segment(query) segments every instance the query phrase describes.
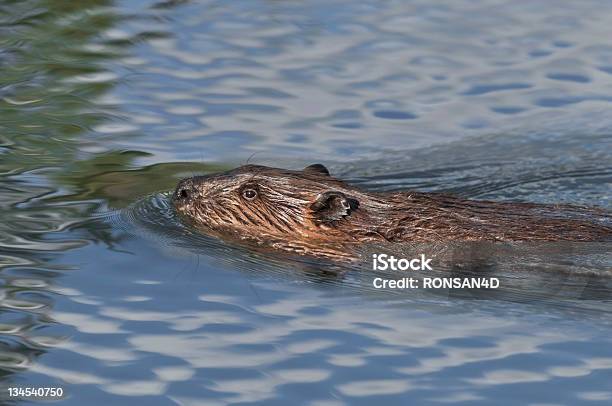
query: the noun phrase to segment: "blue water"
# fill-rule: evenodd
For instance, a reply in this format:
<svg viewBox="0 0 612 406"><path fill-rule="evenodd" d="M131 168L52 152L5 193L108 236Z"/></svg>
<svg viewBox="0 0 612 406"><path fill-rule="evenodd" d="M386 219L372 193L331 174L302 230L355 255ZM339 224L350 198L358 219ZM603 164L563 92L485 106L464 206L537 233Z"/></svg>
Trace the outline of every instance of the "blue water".
<svg viewBox="0 0 612 406"><path fill-rule="evenodd" d="M199 234L177 220L167 194L181 178L228 169L246 162L298 169L315 162L325 163L333 174L372 191L413 189L450 192L473 198L576 204L612 208L612 44L612 3L605 1L516 2L487 0L434 3L426 1L230 1L110 1L57 2L30 0L0 2L0 335L0 386L62 386L67 394L61 405L222 405L226 404L391 405L608 405L612 403L612 257L610 245L513 247L511 252L486 252L499 262L483 269L503 279L501 292L398 291L373 289L369 262L340 265L249 250ZM35 404L34 400L12 400L18 404Z"/></svg>

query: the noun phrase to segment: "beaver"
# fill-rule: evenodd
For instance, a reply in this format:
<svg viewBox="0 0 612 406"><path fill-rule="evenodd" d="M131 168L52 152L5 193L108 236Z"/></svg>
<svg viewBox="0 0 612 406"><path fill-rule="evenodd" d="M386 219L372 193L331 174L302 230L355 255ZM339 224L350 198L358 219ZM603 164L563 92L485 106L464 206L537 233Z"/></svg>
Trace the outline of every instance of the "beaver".
<svg viewBox="0 0 612 406"><path fill-rule="evenodd" d="M592 209L566 205L550 205L531 203L471 200L452 195L412 191L394 192L367 192L333 177L325 166L316 163L301 170L288 170L256 165L246 165L227 172L206 176L197 176L181 180L172 197L176 211L205 233L224 239L238 240L301 254L332 257L350 256L351 247L366 242L411 242L415 243L473 241L608 241L612 239L611 213L603 209ZM595 217L603 222L588 221Z"/></svg>

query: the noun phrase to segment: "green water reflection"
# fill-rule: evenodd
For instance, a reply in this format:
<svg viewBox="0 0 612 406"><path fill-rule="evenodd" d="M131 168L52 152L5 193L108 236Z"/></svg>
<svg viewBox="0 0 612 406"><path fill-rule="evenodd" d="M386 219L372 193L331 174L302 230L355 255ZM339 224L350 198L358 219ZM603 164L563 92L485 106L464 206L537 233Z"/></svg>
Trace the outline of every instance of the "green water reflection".
<svg viewBox="0 0 612 406"><path fill-rule="evenodd" d="M91 226L85 221L91 213L101 207L123 207L138 196L169 188L180 176L212 169L204 165L172 164L141 168L135 162L146 154L135 151L105 151L105 139L95 132L95 127L111 120L121 120L121 114L116 106L103 100L104 95L121 81L122 73L113 71L108 64L128 55L131 45L144 38L163 35L153 32L117 40L103 34L127 17L114 11L111 1L5 1L0 4L0 318L0 370L4 383L10 382L14 372L28 368L36 358L64 339L65 331L57 331L51 312L57 292L53 287L58 276L75 268L75 264L65 264L58 260L62 251L86 245L91 240L112 244L116 236L104 229ZM76 236L68 233L69 228L82 223L81 230Z"/></svg>

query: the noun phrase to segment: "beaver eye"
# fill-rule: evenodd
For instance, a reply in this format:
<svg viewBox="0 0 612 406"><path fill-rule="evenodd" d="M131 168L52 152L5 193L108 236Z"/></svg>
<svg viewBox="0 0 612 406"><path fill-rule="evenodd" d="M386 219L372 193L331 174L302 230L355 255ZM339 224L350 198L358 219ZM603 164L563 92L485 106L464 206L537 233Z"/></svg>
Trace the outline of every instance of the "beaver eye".
<svg viewBox="0 0 612 406"><path fill-rule="evenodd" d="M245 189L242 193L243 197L248 200L252 200L257 196L257 192L253 189Z"/></svg>

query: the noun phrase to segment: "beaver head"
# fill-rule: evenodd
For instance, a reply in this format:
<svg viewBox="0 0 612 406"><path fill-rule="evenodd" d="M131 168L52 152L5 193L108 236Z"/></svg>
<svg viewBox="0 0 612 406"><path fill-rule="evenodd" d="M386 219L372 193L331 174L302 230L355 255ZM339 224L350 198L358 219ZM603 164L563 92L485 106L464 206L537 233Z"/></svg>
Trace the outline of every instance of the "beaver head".
<svg viewBox="0 0 612 406"><path fill-rule="evenodd" d="M300 171L287 170L254 165L248 165L223 173L206 176L200 176L184 179L178 185L173 195L173 201L177 212L197 226L215 235L254 241L260 244L285 242L290 244L292 240L313 240L324 233L327 241L347 239L346 231L342 232L337 225L353 216L360 216L360 199L364 193L329 175L329 171L322 164L313 164Z"/></svg>

